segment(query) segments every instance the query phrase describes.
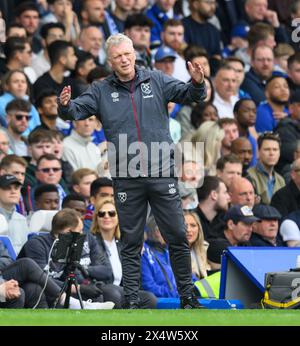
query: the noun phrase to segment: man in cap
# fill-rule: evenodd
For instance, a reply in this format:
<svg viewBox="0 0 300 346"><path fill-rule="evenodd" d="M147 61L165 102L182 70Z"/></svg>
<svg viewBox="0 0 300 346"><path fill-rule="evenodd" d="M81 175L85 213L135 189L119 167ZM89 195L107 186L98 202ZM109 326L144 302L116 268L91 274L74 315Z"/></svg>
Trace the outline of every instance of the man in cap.
<svg viewBox="0 0 300 346"><path fill-rule="evenodd" d="M165 46L161 46L157 51L155 55L155 65L154 65L156 69L161 71L170 76L172 76L174 71L175 64L174 64L176 57L176 53L172 48Z"/></svg>
<svg viewBox="0 0 300 346"><path fill-rule="evenodd" d="M254 222L259 220L253 213L251 208L247 206L237 205L233 205L228 211L225 215L224 218L226 225L224 232L219 238L215 238L210 240L210 244L208 250L208 258L212 265L213 269L220 269L221 263L221 256L224 250L225 250L230 246L249 246L249 240L251 236Z"/></svg>
<svg viewBox="0 0 300 346"><path fill-rule="evenodd" d="M19 214L16 210L16 205L19 202L21 193L21 182L13 175L8 175L8 174L0 176L0 214L4 215L5 218L8 223L8 230L7 234L10 238L13 246L17 254L21 248L27 240L27 235L29 231L26 219L23 215Z"/></svg>
<svg viewBox="0 0 300 346"><path fill-rule="evenodd" d="M236 24L233 28L231 32L230 44L223 49L222 52L222 57L225 58L232 56L234 56L235 52L239 49L245 49L248 47L248 43L247 38L250 27L248 25L242 24Z"/></svg>
<svg viewBox="0 0 300 346"><path fill-rule="evenodd" d="M286 246L284 242L278 231L279 229L279 225L278 221L281 219L281 215L276 208L268 205L259 204L254 207L253 210L254 215L260 219L259 221L253 224L253 232L250 239L251 246L265 246L269 247L282 246Z"/></svg>

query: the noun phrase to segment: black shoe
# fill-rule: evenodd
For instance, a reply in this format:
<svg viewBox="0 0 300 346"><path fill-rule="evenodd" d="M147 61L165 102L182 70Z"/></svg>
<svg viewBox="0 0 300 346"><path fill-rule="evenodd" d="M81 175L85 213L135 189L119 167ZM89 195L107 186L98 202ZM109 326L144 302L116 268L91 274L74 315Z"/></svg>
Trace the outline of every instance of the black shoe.
<svg viewBox="0 0 300 346"><path fill-rule="evenodd" d="M131 302L125 302L123 306L123 309L138 309L140 308L138 302L134 301L129 301Z"/></svg>
<svg viewBox="0 0 300 346"><path fill-rule="evenodd" d="M200 304L195 296L192 296L188 297L184 297L180 298L180 308L183 309L203 309L204 307L204 306Z"/></svg>

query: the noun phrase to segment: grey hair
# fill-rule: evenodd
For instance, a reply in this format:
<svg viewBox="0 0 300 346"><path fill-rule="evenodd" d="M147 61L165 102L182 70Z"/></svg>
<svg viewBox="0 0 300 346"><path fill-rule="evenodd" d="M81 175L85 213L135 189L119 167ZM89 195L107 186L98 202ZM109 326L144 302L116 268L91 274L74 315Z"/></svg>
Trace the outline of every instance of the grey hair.
<svg viewBox="0 0 300 346"><path fill-rule="evenodd" d="M117 46L124 42L129 43L133 48L133 43L131 39L127 36L123 34L119 33L117 34L111 35L106 41L105 47L106 49L107 54L112 46Z"/></svg>

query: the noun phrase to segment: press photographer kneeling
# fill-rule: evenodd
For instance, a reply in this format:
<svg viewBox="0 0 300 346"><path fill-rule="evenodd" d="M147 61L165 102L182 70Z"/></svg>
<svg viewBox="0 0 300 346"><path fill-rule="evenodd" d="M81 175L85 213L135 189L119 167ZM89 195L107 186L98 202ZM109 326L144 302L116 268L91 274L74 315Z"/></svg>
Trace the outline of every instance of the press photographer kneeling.
<svg viewBox="0 0 300 346"><path fill-rule="evenodd" d="M52 223L52 231L48 234L41 234L30 239L23 247L18 258L25 257L33 259L44 271L49 271L49 275L61 288L64 285L67 273L66 267L69 263L62 263L52 260L53 248L53 244L60 234L64 234L72 232L82 233L83 227L83 223L81 219L81 215L74 210L66 208L58 212L54 217ZM114 285L107 284L102 283L109 280L112 274L105 266L101 264L101 258L99 254L97 242L91 234L86 234L84 241L80 261L81 269L79 265L74 271L78 284L79 290L83 300L87 300L91 299L97 302L108 302L113 295ZM72 296L78 298L76 287L72 284L71 292ZM112 308L115 304L110 301L109 304L105 304L104 308Z"/></svg>

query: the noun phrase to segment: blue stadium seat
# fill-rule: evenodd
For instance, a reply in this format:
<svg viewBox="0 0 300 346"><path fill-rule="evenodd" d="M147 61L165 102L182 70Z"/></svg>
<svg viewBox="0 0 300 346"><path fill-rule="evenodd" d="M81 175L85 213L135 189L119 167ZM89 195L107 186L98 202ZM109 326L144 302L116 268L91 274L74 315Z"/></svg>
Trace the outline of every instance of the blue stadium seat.
<svg viewBox="0 0 300 346"><path fill-rule="evenodd" d="M2 235L1 234L0 239L4 245L12 259L15 260L16 260L16 253L14 249L10 237L6 235Z"/></svg>

